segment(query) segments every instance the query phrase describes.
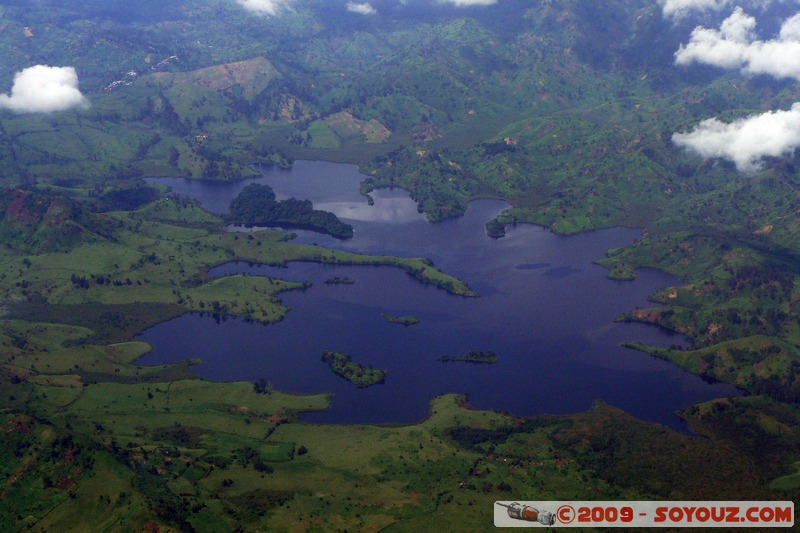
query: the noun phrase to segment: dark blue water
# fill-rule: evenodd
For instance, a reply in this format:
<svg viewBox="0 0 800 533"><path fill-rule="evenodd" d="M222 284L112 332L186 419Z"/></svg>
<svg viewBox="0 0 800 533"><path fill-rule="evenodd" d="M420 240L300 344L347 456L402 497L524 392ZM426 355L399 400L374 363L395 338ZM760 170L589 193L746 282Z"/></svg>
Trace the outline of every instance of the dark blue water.
<svg viewBox="0 0 800 533"><path fill-rule="evenodd" d="M272 185L279 197L310 198L317 208L332 211L355 226L355 239L344 241L309 232L298 232L298 240L359 252L427 257L480 292L481 298L462 298L420 283L397 268L339 266L297 262L284 269L235 262L212 270L218 276L242 272L313 282L311 289L283 294L283 303L292 309L281 323L265 326L231 318L219 322L209 315L191 314L156 326L140 335L156 347L141 363L160 364L197 356L205 361L195 369L203 377L220 381L268 379L278 391L335 393L329 411L304 415L310 421L350 423L412 422L426 417L430 399L446 392L467 393L474 407L505 410L521 415L573 413L587 409L599 398L640 418L684 429L674 410L698 401L738 394L735 388L722 384L710 384L665 362L620 346L620 341L636 340L655 345L685 343L685 339L651 326L613 323L614 317L637 306L647 306L647 295L676 281L657 270L642 270L634 283L605 280L605 270L591 263L609 249L631 243L641 234L638 230L616 229L563 237L527 224L511 229L503 240L487 238L482 225L507 206L502 201L473 201L464 217L435 224L427 223L403 190L377 190L373 207L357 193L361 176L353 166L316 162L297 162L292 171L269 170L260 181ZM320 359L324 350L342 351L358 362L388 369L387 383L360 390L332 373ZM197 198L209 209L220 213L247 183L204 183L187 180L157 180L172 186L174 191ZM491 365L437 362L437 355L457 356L472 350L493 350L499 361ZM389 323L380 314L415 315L421 323L408 327ZM353 284L324 284L325 280L338 276L355 280Z"/></svg>

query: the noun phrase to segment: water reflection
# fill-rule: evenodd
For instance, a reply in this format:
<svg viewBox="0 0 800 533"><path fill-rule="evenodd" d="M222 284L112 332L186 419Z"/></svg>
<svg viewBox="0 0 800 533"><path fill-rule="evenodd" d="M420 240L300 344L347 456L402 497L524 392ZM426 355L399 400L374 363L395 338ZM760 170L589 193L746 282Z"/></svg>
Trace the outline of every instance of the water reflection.
<svg viewBox="0 0 800 533"><path fill-rule="evenodd" d="M425 215L418 213L415 209L409 210L409 199L407 193L401 190L393 191L383 190L377 193L380 203L378 207L369 204L364 201L356 202L319 202L314 204L316 209L329 211L341 218L350 221L355 221L398 225L416 222L425 221Z"/></svg>

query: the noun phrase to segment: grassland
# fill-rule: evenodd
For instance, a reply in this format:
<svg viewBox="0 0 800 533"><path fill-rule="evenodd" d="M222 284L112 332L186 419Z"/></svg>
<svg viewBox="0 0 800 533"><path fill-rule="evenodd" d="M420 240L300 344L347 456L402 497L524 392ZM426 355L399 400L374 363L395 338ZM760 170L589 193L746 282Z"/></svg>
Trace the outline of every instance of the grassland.
<svg viewBox="0 0 800 533"><path fill-rule="evenodd" d="M7 437L2 458L14 477L4 490L11 513L4 513L5 527L88 527L107 520L211 531L238 525L261 530L311 530L335 524L341 528L365 530L388 527L403 531L424 529L444 523L459 530L488 531L492 526L492 503L499 499L576 499L590 494L599 499L701 499L753 497L790 500L798 487L779 465L798 450L796 431L785 432L796 421L797 411L759 397L697 406L686 415L696 429L715 436L715 443L635 420L619 410L599 403L592 411L567 417L521 418L469 409L463 397L449 396L436 399L425 422L403 427L313 425L296 422L296 412L325 407L325 397L293 397L278 393L256 394L249 383L217 384L192 380L167 383L86 385L78 394L58 395L59 384L27 385L30 405L53 420L54 426L20 414L2 415ZM758 446L767 452L749 476L742 476ZM741 410L744 406L761 414L754 420ZM25 494L44 494L36 499L24 498Z"/></svg>
<svg viewBox="0 0 800 533"><path fill-rule="evenodd" d="M231 314L263 322L278 321L285 312L276 295L303 285L269 278L239 275L213 279L206 274L210 267L227 262L238 260L278 265L293 261L314 261L344 264L383 265L400 267L421 281L442 287L456 294L474 294L464 283L437 270L426 260L368 256L335 251L308 245L296 245L286 242L286 234L279 232L261 232L244 236L219 231L222 222L202 211L194 204L185 204L169 199L162 199L137 211L107 213L101 217L114 230L106 236L96 234L83 227L85 235L70 249L23 256L15 249L3 251L0 279L4 280L2 297L10 301L36 294L35 300L50 306L73 306L85 304L179 306L182 310ZM12 226L21 226L23 218L36 213L25 213L8 222ZM179 225L173 222L182 216L187 221ZM28 225L39 227L44 223L35 220Z"/></svg>
<svg viewBox="0 0 800 533"><path fill-rule="evenodd" d="M207 275L210 267L233 260L281 264L291 261L315 261L400 267L421 280L469 293L465 284L437 270L427 260L364 256L286 242L287 234L269 231L246 235L223 233L222 220L181 199L161 198L138 209L94 214L58 196L4 190L8 207L2 229L10 237L2 253L3 320L0 326L0 395L3 399L2 422L8 436L0 452L0 460L10 480L2 490L6 510L0 514L0 527L7 530L36 527L94 528L116 524L151 524L181 529L220 530L237 523L260 524L288 501L306 502L299 489L320 472L307 466L310 443L321 453L312 434L306 444L273 435L279 426L295 421L300 412L328 408L326 395L295 396L247 383L213 383L196 379L191 372L192 358L174 365L142 366L136 360L152 348L146 343L131 340L136 333L156 322L191 311L240 316L265 323L280 320L288 310L280 304L279 294L305 285L266 277L235 275L217 278ZM77 228L68 246L53 237L52 217Z"/></svg>
<svg viewBox="0 0 800 533"><path fill-rule="evenodd" d="M787 250L743 240L684 232L649 237L625 249L610 251L600 263L609 268L609 276L619 278L635 275L635 268L644 266L661 268L679 276L684 283L658 291L650 298L660 306L636 309L622 315L619 320L651 323L689 336L694 344L690 347L677 345L665 350L635 344L631 346L672 361L695 373L734 384L755 393L764 394L786 401L797 402L799 387L796 368L800 365L797 310L795 304L798 288L794 254Z"/></svg>

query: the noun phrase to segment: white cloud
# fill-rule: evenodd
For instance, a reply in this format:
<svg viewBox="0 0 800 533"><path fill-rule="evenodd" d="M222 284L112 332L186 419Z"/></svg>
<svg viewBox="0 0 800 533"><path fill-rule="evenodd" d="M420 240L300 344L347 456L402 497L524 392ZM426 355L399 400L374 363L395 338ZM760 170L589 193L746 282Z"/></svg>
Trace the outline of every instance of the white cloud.
<svg viewBox="0 0 800 533"><path fill-rule="evenodd" d="M368 3L364 3L348 2L346 6L347 11L359 14L366 15L370 15L378 13L372 5Z"/></svg>
<svg viewBox="0 0 800 533"><path fill-rule="evenodd" d="M706 11L713 10L718 11L729 4L729 0L662 0L663 5L662 8L663 15L666 17L681 18L693 11Z"/></svg>
<svg viewBox="0 0 800 533"><path fill-rule="evenodd" d="M10 95L0 94L0 108L5 108L18 113L44 113L67 110L74 108L85 108L90 105L78 88L78 77L76 71L73 67L53 67L42 65L37 65L23 70L15 74L13 84Z"/></svg>
<svg viewBox="0 0 800 533"><path fill-rule="evenodd" d="M677 65L686 65L697 62L728 69L740 69L743 74L766 74L778 78L792 78L800 80L800 13L783 22L778 39L765 41L755 40L754 29L756 25L756 19L746 14L741 8L736 8L733 14L722 23L720 30L709 29L699 26L692 32L689 43L681 46L675 55Z"/></svg>
<svg viewBox="0 0 800 533"><path fill-rule="evenodd" d="M719 31L698 26L693 30L688 45L681 45L675 56L677 64L687 65L696 62L700 62L710 64L724 68L741 68L753 29L756 23L755 19L745 14L741 8L737 8L731 16L723 22Z"/></svg>
<svg viewBox="0 0 800 533"><path fill-rule="evenodd" d="M741 7L737 7L732 15L722 22L720 29L720 33L724 39L739 43L747 43L754 39L754 30L756 26L756 22L755 18L746 14Z"/></svg>
<svg viewBox="0 0 800 533"><path fill-rule="evenodd" d="M442 3L449 3L459 7L480 6L493 5L497 3L497 0L438 0Z"/></svg>
<svg viewBox="0 0 800 533"><path fill-rule="evenodd" d="M790 110L769 112L737 120L731 123L724 123L714 118L703 121L690 133L675 133L671 139L677 146L690 149L705 158L723 158L734 162L738 170L745 171L758 170L760 161L765 157L776 157L790 154L800 146L800 103L795 103Z"/></svg>
<svg viewBox="0 0 800 533"><path fill-rule="evenodd" d="M800 40L800 12L789 19L786 20L783 24L780 31L780 39L786 41L796 41Z"/></svg>
<svg viewBox="0 0 800 533"><path fill-rule="evenodd" d="M293 0L236 0L237 3L247 10L260 15L269 15L273 16L277 14L280 9L287 6Z"/></svg>
<svg viewBox="0 0 800 533"><path fill-rule="evenodd" d="M234 0L240 5L247 10L260 15L268 15L273 16L278 14L284 8L296 0ZM431 3L446 4L450 4L459 7L482 6L487 6L496 4L498 0L425 0ZM369 2L358 2L352 1L347 3L347 10L351 12L367 15L378 13ZM403 5L407 0L399 0Z"/></svg>
<svg viewBox="0 0 800 533"><path fill-rule="evenodd" d="M765 9L776 3L785 4L800 4L800 0L738 0L734 2L730 0L661 0L663 16L678 19L684 18L693 12L699 12L720 11L724 8L730 5L744 6L748 8Z"/></svg>

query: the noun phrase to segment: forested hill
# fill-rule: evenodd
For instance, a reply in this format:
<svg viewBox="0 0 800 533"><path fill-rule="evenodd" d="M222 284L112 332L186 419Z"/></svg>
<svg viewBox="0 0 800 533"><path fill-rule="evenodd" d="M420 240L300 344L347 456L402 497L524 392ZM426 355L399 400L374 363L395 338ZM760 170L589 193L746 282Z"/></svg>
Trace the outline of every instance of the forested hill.
<svg viewBox="0 0 800 533"><path fill-rule="evenodd" d="M54 7L46 0L32 6L12 3L3 9L1 39L11 52L0 71L0 79L9 89L14 75L36 63L74 66L90 107L43 115L2 114L0 146L5 184L33 183L51 187L65 176L84 186L101 177L107 185L125 187L139 175L184 175L209 179L232 179L251 174L250 162L284 164L293 157L356 161L374 174L373 185L394 183L405 186L433 220L461 214L469 198L489 195L505 198L517 208L499 221L532 221L565 233L620 224L757 230L792 212L793 172L791 156L765 162L755 178L735 171L724 159L704 159L675 145L671 137L715 116L727 121L771 109L787 109L795 100L797 89L789 80L747 76L698 63L675 65L675 53L699 23L716 29L729 12L697 12L681 18L667 17L658 2L503 1L491 6L462 8L426 2L374 2L374 15L347 12L345 2L300 1L274 16L252 14L231 0L129 6L111 2L95 13L87 7ZM785 6L757 14L766 39L787 14ZM797 231L792 224L774 225L770 237L787 246ZM747 217L721 200L733 195L742 200Z"/></svg>

